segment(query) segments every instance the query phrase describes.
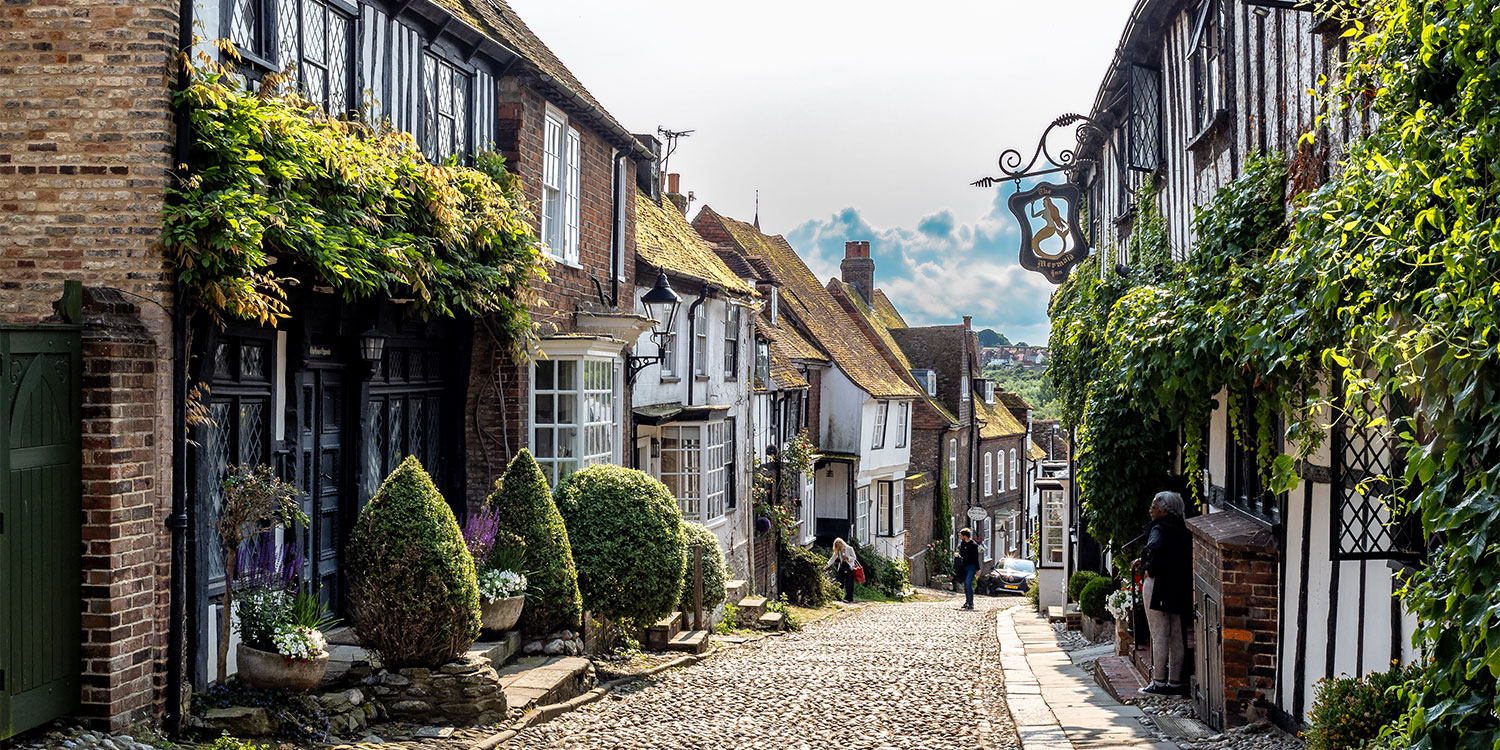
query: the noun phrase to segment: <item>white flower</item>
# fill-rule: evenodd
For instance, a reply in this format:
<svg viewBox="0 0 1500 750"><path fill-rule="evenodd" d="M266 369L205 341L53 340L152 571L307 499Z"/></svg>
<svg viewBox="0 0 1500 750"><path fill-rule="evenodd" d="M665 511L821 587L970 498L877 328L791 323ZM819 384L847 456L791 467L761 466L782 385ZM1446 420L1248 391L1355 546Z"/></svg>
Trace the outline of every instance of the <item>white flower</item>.
<svg viewBox="0 0 1500 750"><path fill-rule="evenodd" d="M1128 619L1136 604L1132 589L1124 588L1113 592L1106 598L1106 608L1115 619L1121 621Z"/></svg>
<svg viewBox="0 0 1500 750"><path fill-rule="evenodd" d="M312 659L322 655L327 645L326 637L318 629L302 626L278 625L272 639L281 655L287 659L303 661Z"/></svg>
<svg viewBox="0 0 1500 750"><path fill-rule="evenodd" d="M513 571L487 570L478 575L479 594L490 604L500 599L516 596L524 593L527 588L527 581L524 574Z"/></svg>

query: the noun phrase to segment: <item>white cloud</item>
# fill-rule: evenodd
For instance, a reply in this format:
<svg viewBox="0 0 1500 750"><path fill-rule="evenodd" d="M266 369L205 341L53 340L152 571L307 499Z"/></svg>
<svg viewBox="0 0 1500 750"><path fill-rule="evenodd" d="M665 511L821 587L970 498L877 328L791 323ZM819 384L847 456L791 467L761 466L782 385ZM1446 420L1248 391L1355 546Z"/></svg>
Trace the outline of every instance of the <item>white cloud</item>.
<svg viewBox="0 0 1500 750"><path fill-rule="evenodd" d="M1038 344L1046 340L1050 328L1045 309L1054 287L1040 275L1021 268L1018 263L1019 231L1004 204L1010 188L997 189L987 212L967 223L960 223L952 210L945 209L920 218L915 229L900 227L875 227L854 207L845 208L824 219L807 220L787 234L787 239L821 279L838 276L845 241L868 240L876 265L876 285L884 290L911 325L955 324L971 314L976 329L990 327L1012 339Z"/></svg>

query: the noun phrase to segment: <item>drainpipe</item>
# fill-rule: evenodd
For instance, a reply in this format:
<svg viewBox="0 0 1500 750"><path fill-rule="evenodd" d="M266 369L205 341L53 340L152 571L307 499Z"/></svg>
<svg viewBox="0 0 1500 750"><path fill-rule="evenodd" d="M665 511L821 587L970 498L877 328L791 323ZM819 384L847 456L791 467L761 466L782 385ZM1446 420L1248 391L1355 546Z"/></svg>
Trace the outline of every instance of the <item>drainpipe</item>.
<svg viewBox="0 0 1500 750"><path fill-rule="evenodd" d="M685 406L693 406L694 385L697 377L696 368L696 353L694 349L696 334L696 311L705 300L708 294L709 289L707 285L702 285L700 289L700 293L696 300L691 304L688 310L689 324L689 335L687 345L687 371L685 379L687 383L687 393Z"/></svg>
<svg viewBox="0 0 1500 750"><path fill-rule="evenodd" d="M184 663L186 654L187 546L186 534L190 525L190 506L187 499L186 476L186 406L188 373L187 350L187 316L183 283L179 281L174 286L172 319L173 333L173 396L171 456L172 493L171 512L165 522L170 532L169 611L168 654L166 696L166 730L171 737L181 736L187 711L183 698ZM175 113L174 164L186 164L191 154L191 122L187 108L183 106ZM194 0L179 0L179 48L191 48ZM188 83L186 72L179 71L176 86L178 91L186 90Z"/></svg>
<svg viewBox="0 0 1500 750"><path fill-rule="evenodd" d="M619 307L620 278L625 272L623 265L625 239L623 229L624 223L622 193L625 187L621 177L621 167L625 158L624 151L615 156L613 171L615 186L612 197L612 218L614 219L611 264L611 306Z"/></svg>

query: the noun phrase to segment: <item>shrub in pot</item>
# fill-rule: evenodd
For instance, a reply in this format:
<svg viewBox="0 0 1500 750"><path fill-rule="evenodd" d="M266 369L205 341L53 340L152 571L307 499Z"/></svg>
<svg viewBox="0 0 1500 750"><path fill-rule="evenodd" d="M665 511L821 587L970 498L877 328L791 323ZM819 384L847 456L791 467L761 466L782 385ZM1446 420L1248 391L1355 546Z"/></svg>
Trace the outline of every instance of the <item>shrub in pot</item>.
<svg viewBox="0 0 1500 750"><path fill-rule="evenodd" d="M308 691L318 686L326 670L329 657L324 631L335 623L325 608L311 592L268 587L247 589L236 603L237 625L242 639L236 650L237 676L247 686L257 688Z"/></svg>
<svg viewBox="0 0 1500 750"><path fill-rule="evenodd" d="M500 531L498 515L493 508L487 506L470 515L463 528L464 539L471 556L475 560L480 600L482 628L492 631L504 631L516 626L524 607L527 579L524 571L524 544L513 534Z"/></svg>
<svg viewBox="0 0 1500 750"><path fill-rule="evenodd" d="M520 569L527 577L528 591L518 624L525 633L542 636L561 628L572 628L579 624L582 612L577 575L568 532L544 475L529 451L523 448L511 462L486 501L486 505L495 511L501 533L515 534L523 548Z"/></svg>
<svg viewBox="0 0 1500 750"><path fill-rule="evenodd" d="M1079 599L1079 609L1085 615L1096 620L1101 620L1110 616L1107 607L1107 599L1117 588L1115 583L1109 577L1096 576L1084 586Z"/></svg>
<svg viewBox="0 0 1500 750"><path fill-rule="evenodd" d="M362 644L374 651L386 668L423 667L435 668L461 655L477 638L480 628L479 598L474 564L453 513L416 457L408 457L385 481L360 514L349 537L346 552L350 616Z"/></svg>
<svg viewBox="0 0 1500 750"><path fill-rule="evenodd" d="M644 472L611 465L587 467L566 477L556 491L557 506L566 522L578 573L578 588L586 608L597 616L639 627L646 627L673 611L680 599L686 562L686 545L678 503L664 484Z"/></svg>
<svg viewBox="0 0 1500 750"><path fill-rule="evenodd" d="M1092 571L1082 570L1073 573L1069 578L1067 584L1067 592L1069 600L1075 602L1079 602L1084 589L1091 581L1100 577L1098 573Z"/></svg>
<svg viewBox="0 0 1500 750"><path fill-rule="evenodd" d="M702 564L702 605L705 612L711 612L727 599L726 584L729 577L729 571L716 535L705 526L694 522L683 521L682 526L686 544L686 566L684 572L680 608L690 610L693 604L693 564L692 547L696 544L703 547Z"/></svg>

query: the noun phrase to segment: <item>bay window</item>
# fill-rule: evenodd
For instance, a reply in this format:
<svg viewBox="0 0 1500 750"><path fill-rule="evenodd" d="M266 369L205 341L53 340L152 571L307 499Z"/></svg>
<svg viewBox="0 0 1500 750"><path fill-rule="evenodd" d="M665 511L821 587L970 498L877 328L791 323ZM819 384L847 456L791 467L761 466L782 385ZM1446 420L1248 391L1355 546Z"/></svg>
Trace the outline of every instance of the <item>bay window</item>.
<svg viewBox="0 0 1500 750"><path fill-rule="evenodd" d="M554 487L563 478L583 467L597 464L617 462L617 384L619 380L619 367L613 359L578 358L572 359L537 359L534 365L532 408L532 447L537 462Z"/></svg>
<svg viewBox="0 0 1500 750"><path fill-rule="evenodd" d="M1064 532L1063 525L1064 495L1062 490L1043 490L1041 494L1042 512L1040 541L1041 547L1039 558L1044 565L1062 565L1064 561Z"/></svg>
<svg viewBox="0 0 1500 750"><path fill-rule="evenodd" d="M727 500L732 491L732 424L726 420L706 423L669 425L661 427L661 480L677 499L682 514L685 519L707 523L723 517L728 506Z"/></svg>
<svg viewBox="0 0 1500 750"><path fill-rule="evenodd" d="M878 401L876 409L872 437L872 449L883 449L885 444L886 425L890 401Z"/></svg>
<svg viewBox="0 0 1500 750"><path fill-rule="evenodd" d="M541 229L541 238L549 254L562 262L576 265L579 261L579 233L581 166L581 134L576 128L570 127L565 115L549 106L545 118L544 130Z"/></svg>

